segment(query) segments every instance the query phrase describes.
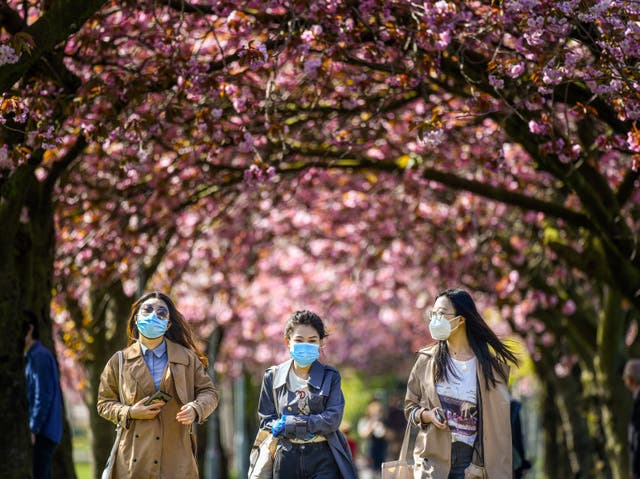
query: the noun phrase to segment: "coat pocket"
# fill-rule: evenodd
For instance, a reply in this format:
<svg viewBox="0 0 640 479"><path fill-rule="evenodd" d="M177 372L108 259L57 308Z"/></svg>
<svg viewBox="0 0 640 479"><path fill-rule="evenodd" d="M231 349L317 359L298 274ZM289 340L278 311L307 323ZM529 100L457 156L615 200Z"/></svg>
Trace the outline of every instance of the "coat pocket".
<svg viewBox="0 0 640 479"><path fill-rule="evenodd" d="M328 398L327 396L316 394L311 393L309 396L309 409L312 414L317 414L322 413L325 409Z"/></svg>

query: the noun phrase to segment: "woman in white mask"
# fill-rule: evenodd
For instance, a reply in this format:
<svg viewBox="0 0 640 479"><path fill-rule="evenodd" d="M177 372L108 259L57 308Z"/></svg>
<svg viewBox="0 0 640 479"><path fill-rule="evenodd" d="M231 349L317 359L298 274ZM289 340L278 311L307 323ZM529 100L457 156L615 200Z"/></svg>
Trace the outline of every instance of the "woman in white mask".
<svg viewBox="0 0 640 479"><path fill-rule="evenodd" d="M420 430L415 446L416 478L441 479L464 479L477 478L512 479L512 456L509 395L508 390L509 362L518 363L514 353L498 339L479 313L469 293L461 289L443 291L437 297L432 310L428 312L425 319L432 337L436 340L435 344L420 350L408 381L405 403L405 413L410 423Z"/></svg>

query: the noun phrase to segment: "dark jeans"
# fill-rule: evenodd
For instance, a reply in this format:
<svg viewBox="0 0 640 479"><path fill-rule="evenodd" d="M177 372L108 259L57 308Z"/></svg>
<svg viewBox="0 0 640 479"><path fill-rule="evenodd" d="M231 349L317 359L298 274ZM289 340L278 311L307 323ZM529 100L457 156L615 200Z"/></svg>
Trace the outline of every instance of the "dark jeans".
<svg viewBox="0 0 640 479"><path fill-rule="evenodd" d="M278 470L278 461L279 463L279 473L273 477L276 479L338 479L341 477L339 469L334 459L327 441L303 444L287 444L285 448L278 448L275 459L276 465L275 469Z"/></svg>
<svg viewBox="0 0 640 479"><path fill-rule="evenodd" d="M473 453L473 448L470 446L462 442L457 441L452 443L451 454L451 468L448 479L464 479L464 470L468 467L471 462Z"/></svg>
<svg viewBox="0 0 640 479"><path fill-rule="evenodd" d="M57 444L46 437L41 435L35 435L35 442L33 450L33 479L52 479L51 467L54 453Z"/></svg>

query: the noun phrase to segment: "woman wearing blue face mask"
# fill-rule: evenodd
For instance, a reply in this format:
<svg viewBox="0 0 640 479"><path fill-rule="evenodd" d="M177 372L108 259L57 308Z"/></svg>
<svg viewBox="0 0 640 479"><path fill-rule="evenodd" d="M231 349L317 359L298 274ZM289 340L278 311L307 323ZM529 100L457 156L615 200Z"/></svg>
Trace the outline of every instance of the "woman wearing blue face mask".
<svg viewBox="0 0 640 479"><path fill-rule="evenodd" d="M321 318L313 312L304 310L294 312L285 325L285 341L292 359L267 370L263 378L258 408L260 428L271 430L272 435L279 439L273 466L273 479L353 479L357 477L347 440L339 430L345 403L341 387L341 377L337 370L318 361L319 351L323 340L327 335Z"/></svg>
<svg viewBox="0 0 640 479"><path fill-rule="evenodd" d="M129 347L111 357L102 374L98 394L97 408L100 415L121 427L121 434L113 469L110 479L143 477L148 478L198 478L198 472L195 454L195 437L191 425L195 422L202 423L218 405L218 393L206 371L207 359L196 348L189 325L169 297L154 291L141 297L132 307L128 322Z"/></svg>
<svg viewBox="0 0 640 479"><path fill-rule="evenodd" d="M517 363L517 359L510 349L502 343L480 315L470 294L461 289L445 290L437 296L432 310L427 314L426 321L431 335L437 343L420 351L408 381L405 402L405 413L411 425L420 429L413 451L417 469L415 477L435 479L479 479L485 477L493 479L512 479L512 456L510 416L510 401L508 389L509 362Z"/></svg>

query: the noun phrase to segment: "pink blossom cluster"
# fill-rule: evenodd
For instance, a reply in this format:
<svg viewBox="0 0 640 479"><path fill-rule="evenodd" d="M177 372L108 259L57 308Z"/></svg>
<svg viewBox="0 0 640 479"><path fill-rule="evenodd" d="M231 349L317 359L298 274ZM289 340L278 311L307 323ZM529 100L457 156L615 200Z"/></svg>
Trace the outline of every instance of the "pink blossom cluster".
<svg viewBox="0 0 640 479"><path fill-rule="evenodd" d="M14 49L9 45L4 44L0 44L0 66L5 65L17 63L19 61L19 57L16 53Z"/></svg>

